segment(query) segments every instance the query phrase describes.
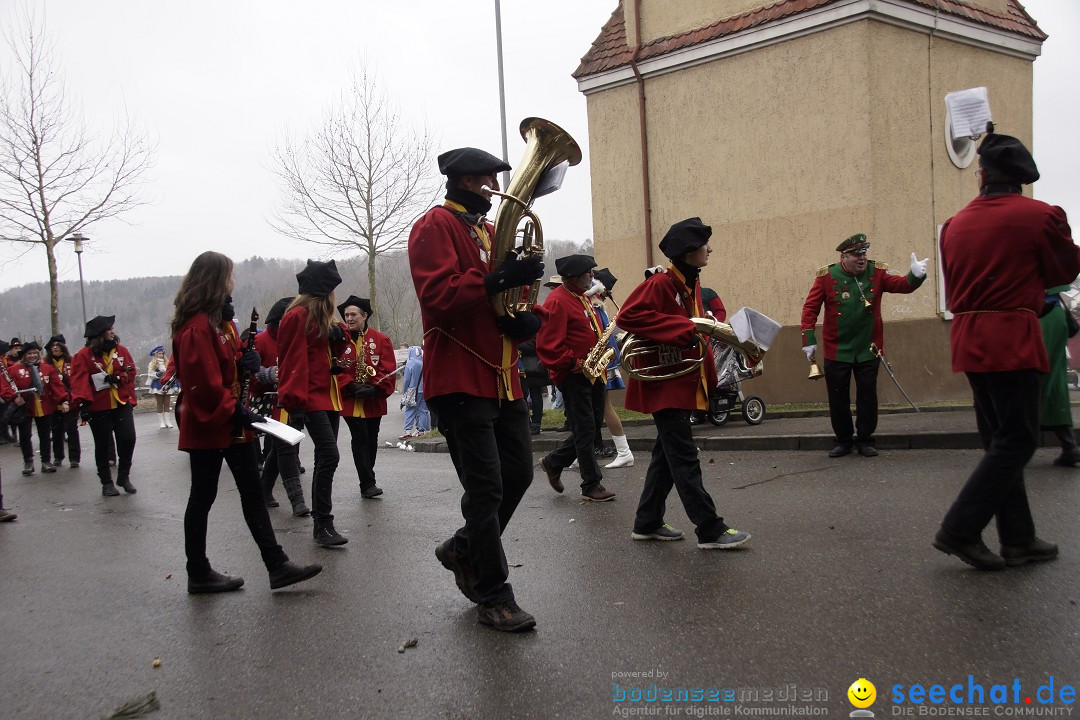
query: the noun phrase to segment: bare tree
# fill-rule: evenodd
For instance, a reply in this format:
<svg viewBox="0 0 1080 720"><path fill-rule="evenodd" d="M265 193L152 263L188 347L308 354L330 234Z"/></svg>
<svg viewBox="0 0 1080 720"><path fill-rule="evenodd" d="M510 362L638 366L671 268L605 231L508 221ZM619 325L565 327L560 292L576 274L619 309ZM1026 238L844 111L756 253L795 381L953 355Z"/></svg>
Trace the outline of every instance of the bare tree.
<svg viewBox="0 0 1080 720"><path fill-rule="evenodd" d="M434 174L433 139L426 127L416 131L404 122L373 74L364 66L353 77L349 89L328 110L320 126L299 143L289 138L274 151L275 171L283 185L283 202L271 224L285 236L329 248L326 252L359 250L367 259L368 279L372 303L377 304L376 256L401 248L414 221L438 196L438 176Z"/></svg>
<svg viewBox="0 0 1080 720"><path fill-rule="evenodd" d="M383 321L379 328L389 336L396 346L406 343L410 345L419 344L422 333L422 325L419 302L411 274L407 253L402 251L387 254L380 258L379 275L384 291L380 307L376 308L377 314L381 313Z"/></svg>
<svg viewBox="0 0 1080 720"><path fill-rule="evenodd" d="M46 253L50 282L50 316L53 335L59 332L59 312L55 248L58 244L103 219L115 217L143 204L136 195L143 175L151 163L153 150L145 133L136 129L129 120L120 125L107 141L100 141L84 123L80 113L72 108L71 99L53 59L54 47L47 37L43 23L27 10L22 10L4 32L11 54L10 75L0 83L0 240L28 247L41 245Z"/></svg>

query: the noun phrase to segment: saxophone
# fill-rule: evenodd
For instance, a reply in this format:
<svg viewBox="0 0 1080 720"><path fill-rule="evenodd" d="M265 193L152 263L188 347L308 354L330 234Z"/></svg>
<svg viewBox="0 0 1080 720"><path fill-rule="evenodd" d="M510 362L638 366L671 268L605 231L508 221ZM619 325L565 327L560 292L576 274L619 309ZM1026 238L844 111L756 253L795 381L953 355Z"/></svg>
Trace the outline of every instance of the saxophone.
<svg viewBox="0 0 1080 720"><path fill-rule="evenodd" d="M606 370L615 353L615 349L609 345L609 341L616 327L616 322L620 308L610 295L608 297L616 307L616 314L610 318L608 326L598 339L597 343L589 352L583 364L582 369L583 374L593 383L600 379L606 379Z"/></svg>

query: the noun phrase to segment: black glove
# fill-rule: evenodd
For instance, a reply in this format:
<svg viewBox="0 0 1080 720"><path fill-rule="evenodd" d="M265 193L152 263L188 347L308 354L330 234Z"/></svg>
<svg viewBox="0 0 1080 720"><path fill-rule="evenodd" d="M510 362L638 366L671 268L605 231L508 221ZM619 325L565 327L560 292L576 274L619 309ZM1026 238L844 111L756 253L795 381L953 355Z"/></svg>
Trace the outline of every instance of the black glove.
<svg viewBox="0 0 1080 720"><path fill-rule="evenodd" d="M534 336L541 327L541 321L539 317L531 312L519 311L512 317L507 315L496 319L496 325L502 333L513 339L522 339Z"/></svg>
<svg viewBox="0 0 1080 720"><path fill-rule="evenodd" d="M353 396L357 399L364 399L377 397L379 393L378 389L374 386L368 384L350 383L350 385L359 385L359 387L355 389Z"/></svg>
<svg viewBox="0 0 1080 720"><path fill-rule="evenodd" d="M484 280L487 293L491 295L513 288L528 285L544 275L544 264L541 256L533 255L520 259L515 252L510 252L498 270L485 276Z"/></svg>
<svg viewBox="0 0 1080 720"><path fill-rule="evenodd" d="M286 409L289 419L289 424L295 427L303 426L307 420L305 411L302 409L290 410Z"/></svg>
<svg viewBox="0 0 1080 720"><path fill-rule="evenodd" d="M354 397L359 389L364 385L356 381L345 384L341 389L341 393L346 397Z"/></svg>
<svg viewBox="0 0 1080 720"><path fill-rule="evenodd" d="M117 374L107 374L104 379L106 383L114 387L119 387L121 383L121 377Z"/></svg>
<svg viewBox="0 0 1080 720"><path fill-rule="evenodd" d="M336 324L329 329L329 341L332 343L339 343L345 340L345 334L340 325Z"/></svg>
<svg viewBox="0 0 1080 720"><path fill-rule="evenodd" d="M261 368L261 359L258 352L253 349L245 349L241 355L239 362L242 369L251 374L257 373Z"/></svg>
<svg viewBox="0 0 1080 720"><path fill-rule="evenodd" d="M80 421L83 423L88 423L91 416L91 412L89 408L85 405L80 407L79 412Z"/></svg>
<svg viewBox="0 0 1080 720"><path fill-rule="evenodd" d="M264 423L266 419L262 416L248 408L238 405L236 408L236 415L239 422L243 427L251 429L255 423Z"/></svg>

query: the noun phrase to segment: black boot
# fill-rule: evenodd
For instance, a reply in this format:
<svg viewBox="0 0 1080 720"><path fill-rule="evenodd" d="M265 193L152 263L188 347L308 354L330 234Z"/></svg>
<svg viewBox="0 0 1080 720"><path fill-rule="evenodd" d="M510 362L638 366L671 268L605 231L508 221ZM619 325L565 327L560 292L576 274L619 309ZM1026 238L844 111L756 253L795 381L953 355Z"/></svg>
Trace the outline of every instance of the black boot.
<svg viewBox="0 0 1080 720"><path fill-rule="evenodd" d="M34 464L32 460L24 460L24 467L22 471L22 476L28 476L34 474L35 470Z"/></svg>
<svg viewBox="0 0 1080 720"><path fill-rule="evenodd" d="M348 543L348 539L338 534L331 520L316 520L314 526L314 538L317 544L324 547L331 547L340 546Z"/></svg>
<svg viewBox="0 0 1080 720"><path fill-rule="evenodd" d="M1076 441L1073 428L1069 426L1061 426L1053 428L1055 435L1061 444L1062 452L1052 463L1057 466L1076 467L1080 462L1080 449Z"/></svg>
<svg viewBox="0 0 1080 720"><path fill-rule="evenodd" d="M300 566L288 561L269 572L271 589L277 589L301 582L317 575L322 569L321 565L315 564L304 566Z"/></svg>
<svg viewBox="0 0 1080 720"><path fill-rule="evenodd" d="M102 495L109 497L119 496L120 494L119 490L116 487L111 480L107 481L108 482L102 481Z"/></svg>
<svg viewBox="0 0 1080 720"><path fill-rule="evenodd" d="M128 494L134 494L138 491L131 483L129 478L125 476L126 477L118 477L116 484L121 488Z"/></svg>
<svg viewBox="0 0 1080 720"><path fill-rule="evenodd" d="M294 516L299 517L304 517L310 514L310 509L306 506L303 492L299 478L283 479L283 485L286 489L287 495L291 503Z"/></svg>

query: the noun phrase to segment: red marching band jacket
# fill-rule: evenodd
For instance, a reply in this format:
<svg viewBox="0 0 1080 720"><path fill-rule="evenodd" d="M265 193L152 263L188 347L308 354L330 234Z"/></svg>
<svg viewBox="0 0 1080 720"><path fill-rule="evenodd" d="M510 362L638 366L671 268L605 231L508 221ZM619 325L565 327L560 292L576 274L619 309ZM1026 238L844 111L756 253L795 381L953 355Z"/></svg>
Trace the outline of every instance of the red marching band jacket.
<svg viewBox="0 0 1080 720"><path fill-rule="evenodd" d="M380 392L377 396L359 400L341 394L341 416L369 418L387 415L387 397L394 392L396 384L396 361L392 342L386 335L376 330L370 328L358 335L340 359L344 371L336 376L339 391L351 382L373 383ZM372 376L362 371L361 365L374 368L376 373Z"/></svg>
<svg viewBox="0 0 1080 720"><path fill-rule="evenodd" d="M278 349L278 406L284 410L280 415L283 422L288 422L288 410L301 410L305 412L330 411L341 411L341 403L337 385L333 380L331 370L334 358L340 359L348 348L347 341L331 348L329 340L307 332L308 311L302 307L295 307L285 313L279 324L277 333ZM348 330L343 323L337 324L348 338Z"/></svg>
<svg viewBox="0 0 1080 720"><path fill-rule="evenodd" d="M1060 208L1017 194L979 196L943 225L941 232L941 257L948 307L954 315L951 330L953 372L990 372L1032 369L1047 373L1049 367L1038 316L1044 312L1045 288L1072 282L1080 271L1080 249L1073 242L1065 212Z"/></svg>
<svg viewBox="0 0 1080 720"><path fill-rule="evenodd" d="M33 392L20 392L26 402L28 411L27 416L32 417L41 417L53 414L57 409L59 405L68 400L68 393L64 385L62 376L50 362L42 361L38 367L40 372L43 392L40 396ZM17 391L29 391L32 387L32 377L30 369L21 362L10 365L7 371L15 385Z"/></svg>
<svg viewBox="0 0 1080 720"><path fill-rule="evenodd" d="M554 289L543 304L546 316L537 337L536 345L537 355L556 386L562 386L567 376L580 367L597 342L603 331L602 323L591 302L577 289L564 284Z"/></svg>
<svg viewBox="0 0 1080 720"><path fill-rule="evenodd" d="M89 346L84 346L73 357L70 371L72 404L81 407L86 406L91 412L104 411L114 409L123 403L135 407L137 403L134 382L137 370L134 360L126 348L118 344L114 350L107 352L102 356L95 356ZM92 376L100 372L119 375L121 384L116 388L105 388L95 391Z"/></svg>
<svg viewBox="0 0 1080 720"><path fill-rule="evenodd" d="M413 279L420 305L424 329L426 361L422 371L425 397L429 399L451 393L465 393L473 396L496 399L521 399L523 395L517 370L518 342L504 336L496 326L494 310L484 284L484 276L490 272L488 239L493 235L493 225L485 223L487 237L483 237L444 206L431 209L414 224L409 238L408 251Z"/></svg>
<svg viewBox="0 0 1080 720"><path fill-rule="evenodd" d="M181 379L178 446L180 450L209 449L224 449L237 442L249 442L254 435L246 429L240 437L236 437L235 411L240 393L238 359L241 352L241 345L232 323L226 321L216 328L211 325L209 317L203 312L188 319L173 337L173 359L176 364L176 372Z"/></svg>
<svg viewBox="0 0 1080 720"><path fill-rule="evenodd" d="M16 391L13 382L9 382L10 373L5 374L8 367L5 364L3 368L5 372L0 372L0 400L3 400L5 403L13 401L16 395Z"/></svg>
<svg viewBox="0 0 1080 720"><path fill-rule="evenodd" d="M617 325L628 332L662 344L683 348L689 347L695 336L695 328L690 318L704 316L699 283L695 282L693 297L691 300L684 278L673 266L664 273L656 273L638 285L623 304L617 318ZM708 395L718 382L710 345L705 341L705 358L698 370L676 378L647 382L628 377L625 408L649 414L664 409L706 410L708 406Z"/></svg>

